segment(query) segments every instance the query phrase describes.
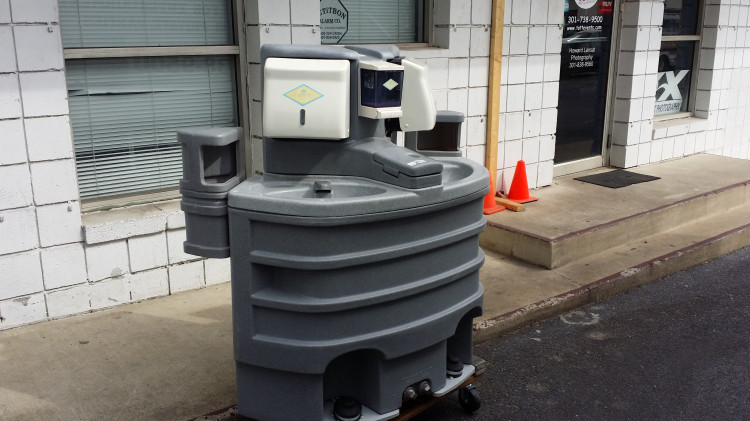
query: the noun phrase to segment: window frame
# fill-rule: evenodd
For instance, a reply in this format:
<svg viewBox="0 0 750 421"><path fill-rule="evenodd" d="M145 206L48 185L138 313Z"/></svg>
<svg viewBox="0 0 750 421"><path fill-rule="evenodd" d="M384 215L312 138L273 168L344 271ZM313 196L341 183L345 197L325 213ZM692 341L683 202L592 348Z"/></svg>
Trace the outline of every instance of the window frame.
<svg viewBox="0 0 750 421"><path fill-rule="evenodd" d="M62 48L63 58L67 66L68 60L85 59L160 57L197 56L234 56L235 70L238 124L243 128L243 139L242 146L249 144L250 120L249 105L246 100L249 90L246 77L242 76L247 74L246 43L244 36L244 9L241 1L232 0L230 4L233 25L234 45L142 47L106 47L84 48ZM82 212L89 212L105 210L113 208L176 199L180 197L179 188L176 186L171 189L144 192L107 198L80 199ZM250 173L251 160L246 155L244 146L241 151L245 157L246 174Z"/></svg>
<svg viewBox="0 0 750 421"><path fill-rule="evenodd" d="M659 115L654 115L654 122L694 117L695 115L695 100L697 92L698 74L700 71L700 53L702 45L702 38L704 23L704 2L698 1L697 19L696 26L696 34L687 35L662 35L660 43L660 47L659 51L661 51L661 45L665 42L694 42L694 49L690 79L690 89L688 93L688 111ZM664 17L660 29L663 33Z"/></svg>

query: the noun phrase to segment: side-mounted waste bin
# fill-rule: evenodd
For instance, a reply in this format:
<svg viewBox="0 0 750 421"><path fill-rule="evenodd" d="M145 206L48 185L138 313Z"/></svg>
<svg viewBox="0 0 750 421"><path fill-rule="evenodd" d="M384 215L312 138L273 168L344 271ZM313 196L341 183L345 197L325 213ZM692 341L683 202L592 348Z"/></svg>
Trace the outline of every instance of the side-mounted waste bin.
<svg viewBox="0 0 750 421"><path fill-rule="evenodd" d="M404 146L409 149L427 156L434 157L461 157L460 144L462 125L464 121L464 114L460 112L449 110L438 110L437 112L435 125L433 129L413 132L408 132L404 134Z"/></svg>
<svg viewBox="0 0 750 421"><path fill-rule="evenodd" d="M200 255L224 252L224 237L211 238L219 228L218 216L191 204L195 199L225 200L214 195L225 194L232 272L232 304L239 415L258 420L385 420L397 417L403 402L423 395L440 396L458 388L472 373L472 319L482 313L483 290L477 272L485 260L477 239L486 222L482 213L483 196L490 190L487 169L469 160L451 156L431 157L393 144L385 136L383 119L394 118L411 131L429 131L435 126L435 111L424 68L400 57L398 49L391 46L355 47L264 45L261 50L263 90L264 174L252 176L228 190L193 193L199 189L187 181L183 189L183 208L191 213L185 250ZM213 143L200 136L183 134L183 144ZM229 133L213 132L218 146L231 144ZM185 165L209 167L204 159L189 159ZM408 95L411 111L400 99ZM362 83L368 96L362 100Z"/></svg>
<svg viewBox="0 0 750 421"><path fill-rule="evenodd" d="M244 179L244 161L242 157L242 129L238 127L228 128L200 127L178 130L177 135L178 140L182 145L183 177L180 183L180 191L182 195L181 208L185 214L187 240L184 244L184 251L191 254L215 258L229 257L230 251L228 224L227 199L228 192Z"/></svg>

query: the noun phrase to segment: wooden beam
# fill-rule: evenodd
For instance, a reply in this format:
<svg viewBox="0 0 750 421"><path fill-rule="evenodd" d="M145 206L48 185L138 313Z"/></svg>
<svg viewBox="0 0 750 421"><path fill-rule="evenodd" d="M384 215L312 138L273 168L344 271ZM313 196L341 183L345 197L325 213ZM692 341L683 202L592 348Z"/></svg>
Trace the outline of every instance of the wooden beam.
<svg viewBox="0 0 750 421"><path fill-rule="evenodd" d="M490 174L491 180L495 181L497 170L499 127L500 99L502 56L504 11L505 7L505 0L493 0L492 5L490 54L489 61L489 76L486 133L485 166L488 170ZM492 183L497 190L496 181Z"/></svg>
<svg viewBox="0 0 750 421"><path fill-rule="evenodd" d="M516 212L522 212L526 210L526 206L510 200L505 198L496 197L495 199L496 203L502 206L509 210Z"/></svg>

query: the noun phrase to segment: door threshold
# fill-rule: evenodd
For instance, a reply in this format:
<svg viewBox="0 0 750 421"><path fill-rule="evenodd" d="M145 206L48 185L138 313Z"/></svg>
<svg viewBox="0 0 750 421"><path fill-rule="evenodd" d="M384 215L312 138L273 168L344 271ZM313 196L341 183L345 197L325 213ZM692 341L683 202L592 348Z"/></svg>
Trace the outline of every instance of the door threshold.
<svg viewBox="0 0 750 421"><path fill-rule="evenodd" d="M553 170L553 178L556 178L572 174L597 168L603 167L604 161L602 156L596 156L573 161L555 164Z"/></svg>

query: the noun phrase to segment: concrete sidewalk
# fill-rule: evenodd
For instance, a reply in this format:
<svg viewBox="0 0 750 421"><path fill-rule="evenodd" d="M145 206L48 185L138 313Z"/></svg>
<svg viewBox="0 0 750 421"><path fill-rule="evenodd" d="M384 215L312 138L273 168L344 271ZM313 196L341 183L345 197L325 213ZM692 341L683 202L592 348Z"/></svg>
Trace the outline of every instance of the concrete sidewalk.
<svg viewBox="0 0 750 421"><path fill-rule="evenodd" d="M2 331L0 337L0 420L187 420L230 407L236 403L232 335L230 286L224 284L93 313ZM666 193L657 190L665 187L672 200L682 200L674 185L685 185L684 195L702 195L698 203L709 202L707 216L660 234L640 239L550 270L510 258L487 249L487 260L479 274L485 288L484 315L475 320L475 341L484 341L525 325L604 298L725 254L750 244L750 162L722 162L713 166L733 174L734 178L717 173L710 178L732 184L742 204L716 213L713 197L727 188L720 185L707 186L697 193L697 186L678 182L716 158L704 157L670 164L639 168L638 172L674 171L679 175L660 174L677 181L633 187L627 194L641 204L648 195L662 208ZM582 194L566 190L583 188L567 179L557 179L553 188L539 190L540 203L523 214L504 213L498 219L528 221L555 200L554 196ZM581 223L572 216L561 217L558 209L551 206L552 224L562 229ZM625 192L614 193L603 190L595 194L615 194L624 201ZM607 218L619 217L601 206ZM601 197L602 202L612 203L612 199ZM596 221L588 214L585 222ZM619 201L619 206L626 207L628 202Z"/></svg>
<svg viewBox="0 0 750 421"><path fill-rule="evenodd" d="M229 284L225 284L108 310L18 328L0 332L0 420L186 420L236 403Z"/></svg>

